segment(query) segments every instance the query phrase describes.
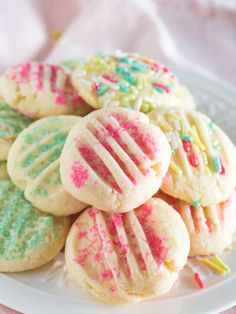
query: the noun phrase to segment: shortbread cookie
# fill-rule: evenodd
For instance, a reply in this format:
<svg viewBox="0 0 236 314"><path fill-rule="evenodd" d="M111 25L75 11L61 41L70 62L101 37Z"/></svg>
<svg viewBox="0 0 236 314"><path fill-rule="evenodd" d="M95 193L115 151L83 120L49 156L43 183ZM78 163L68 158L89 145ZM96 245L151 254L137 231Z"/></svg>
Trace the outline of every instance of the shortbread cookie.
<svg viewBox="0 0 236 314"><path fill-rule="evenodd" d="M162 184L162 190L166 193L189 203L196 207L201 205L205 206L217 204L228 198L236 185L236 168L235 147L225 133L207 117L199 112L176 107L168 108L159 107L148 115L151 121L161 128L165 134L172 148L172 158L168 172Z"/></svg>
<svg viewBox="0 0 236 314"><path fill-rule="evenodd" d="M13 142L19 133L25 128L32 122L32 120L25 117L14 110L10 107L1 99L0 100L0 161L4 161L7 160L8 152Z"/></svg>
<svg viewBox="0 0 236 314"><path fill-rule="evenodd" d="M69 220L66 218L55 218L52 216L42 213L32 206L23 196L23 192L13 185L10 180L0 181L0 272L18 272L33 269L46 263L53 259L57 255L64 245L66 236L69 228Z"/></svg>
<svg viewBox="0 0 236 314"><path fill-rule="evenodd" d="M121 212L126 212L142 204L149 199L159 188L169 165L171 154L170 147L164 135L157 126L150 124L147 116L142 113L129 109L117 107L116 108L104 109L98 110L79 120L70 132L63 150L61 158L61 174L62 182L67 191L78 199L95 207L106 211Z"/></svg>
<svg viewBox="0 0 236 314"><path fill-rule="evenodd" d="M167 67L148 58L134 53L130 54L119 52L113 55L105 56L100 54L92 57L84 62L81 62L72 74L72 82L75 88L85 100L89 104L96 109L101 108L106 108L112 106L119 106L128 107L146 113L152 110L158 105L168 106L172 105L183 106L189 108L194 108L195 104L193 99L190 95L186 88L182 88L176 77Z"/></svg>
<svg viewBox="0 0 236 314"><path fill-rule="evenodd" d="M5 161L0 161L0 180L3 180L7 178L8 177L7 170L7 165Z"/></svg>
<svg viewBox="0 0 236 314"><path fill-rule="evenodd" d="M0 92L7 103L12 107L25 115L38 118L43 117L57 115L69 114L84 115L91 111L91 107L87 105L73 88L71 84L70 77L61 66L37 63L26 63L24 64L20 64L6 70L0 79Z"/></svg>
<svg viewBox="0 0 236 314"><path fill-rule="evenodd" d="M158 192L156 197L159 197L178 211L182 218L188 230L190 238L190 256L203 255L213 255L221 253L231 245L233 236L236 229L236 194L235 192L224 202L206 207L201 206L196 208L181 200L176 199L162 192Z"/></svg>
<svg viewBox="0 0 236 314"><path fill-rule="evenodd" d="M36 207L43 211L57 216L68 215L81 211L86 205L73 197L63 187L61 181L59 167L59 161L60 155L68 134L72 127L79 121L80 117L72 116L57 116L40 119L32 124L20 134L14 143L9 153L8 164L8 171L12 180L19 188L23 189L26 199L31 202Z"/></svg>
<svg viewBox="0 0 236 314"><path fill-rule="evenodd" d="M178 277L178 273L185 264L189 253L189 237L185 226L177 212L162 200L153 198L143 205L133 211L122 214L111 214L92 208L87 209L74 223L67 239L65 251L67 269L73 279L99 299L108 303L122 303L135 302L167 293L171 288Z"/></svg>

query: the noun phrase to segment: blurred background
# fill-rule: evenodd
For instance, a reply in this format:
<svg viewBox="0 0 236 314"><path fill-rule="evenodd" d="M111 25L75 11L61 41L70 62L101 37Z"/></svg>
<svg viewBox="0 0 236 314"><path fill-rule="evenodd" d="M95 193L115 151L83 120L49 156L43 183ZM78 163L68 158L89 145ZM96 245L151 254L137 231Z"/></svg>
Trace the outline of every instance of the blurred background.
<svg viewBox="0 0 236 314"><path fill-rule="evenodd" d="M138 51L170 65L171 63L198 71L212 77L225 80L236 86L236 0L114 0L0 0L0 72L7 66L20 62L31 60L46 60L52 62L67 59L77 59L101 51L108 52L118 48L128 51Z"/></svg>

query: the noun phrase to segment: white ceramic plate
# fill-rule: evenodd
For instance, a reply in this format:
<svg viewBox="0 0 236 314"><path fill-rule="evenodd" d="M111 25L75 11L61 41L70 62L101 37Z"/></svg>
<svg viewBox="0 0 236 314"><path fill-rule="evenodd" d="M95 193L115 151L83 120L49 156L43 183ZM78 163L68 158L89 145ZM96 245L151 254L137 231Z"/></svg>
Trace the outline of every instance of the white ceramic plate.
<svg viewBox="0 0 236 314"><path fill-rule="evenodd" d="M231 267L231 274L224 276L215 275L205 268L199 260L190 260L185 268L181 273L180 279L170 293L161 298L148 301L132 305L116 306L105 305L100 303L83 291L70 280L64 270L64 259L63 254L59 255L56 260L47 265L36 270L20 274L8 275L0 275L0 302L10 307L28 314L64 314L67 312L71 314L77 313L84 314L96 313L97 314L116 313L129 314L144 314L158 313L173 314L190 314L218 313L236 304L236 250L225 253L220 257ZM182 72L177 70L176 72L182 80L192 91L196 99L199 110L208 113L231 137L236 144L236 129L235 125L236 117L236 91L231 87L223 83L212 81L193 73ZM200 272L205 284L205 289L201 290L198 289L193 279L193 270Z"/></svg>

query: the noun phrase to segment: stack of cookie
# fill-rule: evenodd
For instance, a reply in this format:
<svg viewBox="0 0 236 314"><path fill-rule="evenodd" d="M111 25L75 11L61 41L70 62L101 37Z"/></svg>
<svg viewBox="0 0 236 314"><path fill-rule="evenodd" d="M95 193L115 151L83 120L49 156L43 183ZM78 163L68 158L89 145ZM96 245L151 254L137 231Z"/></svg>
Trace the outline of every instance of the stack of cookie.
<svg viewBox="0 0 236 314"><path fill-rule="evenodd" d="M52 260L64 246L67 269L73 279L100 300L110 303L122 303L133 302L167 293L172 287L186 263L189 255L211 254L221 252L230 245L236 226L236 197L234 191L236 184L236 174L235 147L226 135L204 115L194 110L194 101L190 93L166 67L144 56L120 52L109 56L97 55L70 67L33 63L18 65L6 71L0 78L0 163L0 272L16 272L35 268Z"/></svg>

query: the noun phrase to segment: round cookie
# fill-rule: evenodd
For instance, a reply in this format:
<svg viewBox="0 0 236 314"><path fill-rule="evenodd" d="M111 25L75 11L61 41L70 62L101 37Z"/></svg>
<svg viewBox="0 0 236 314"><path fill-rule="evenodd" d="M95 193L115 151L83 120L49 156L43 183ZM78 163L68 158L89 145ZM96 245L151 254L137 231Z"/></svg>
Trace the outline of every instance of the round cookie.
<svg viewBox="0 0 236 314"><path fill-rule="evenodd" d="M169 165L171 154L170 147L164 135L157 126L150 124L147 116L142 113L129 109L118 107L98 110L79 120L77 124L72 128L62 152L60 166L61 176L62 182L66 190L76 198L99 209L112 212L126 212L142 204L149 199L159 188Z"/></svg>
<svg viewBox="0 0 236 314"><path fill-rule="evenodd" d="M158 192L156 196L159 197L178 211L182 218L187 228L190 239L190 256L203 255L214 255L222 253L227 248L231 245L234 233L236 229L236 191L224 202L218 204L205 207L201 206L196 208L181 200L176 199L162 192Z"/></svg>
<svg viewBox="0 0 236 314"><path fill-rule="evenodd" d="M32 120L25 117L11 108L1 99L0 100L0 154L0 161L5 161L7 160L8 152L13 142L19 133L25 128L32 122Z"/></svg>
<svg viewBox="0 0 236 314"><path fill-rule="evenodd" d="M197 207L201 205L206 206L216 204L226 200L235 188L236 182L236 170L235 147L226 134L207 117L200 112L187 110L182 108L173 107L169 108L158 107L152 112L148 114L150 120L162 129L166 136L172 148L172 158L168 172L161 187L164 192L176 198L181 199Z"/></svg>
<svg viewBox="0 0 236 314"><path fill-rule="evenodd" d="M13 144L10 150L8 160L8 173L15 185L24 190L25 198L38 208L45 212L58 216L68 215L79 212L87 206L73 197L65 190L61 182L59 167L60 167L60 155L70 129L82 118L74 116L55 116L41 119L33 123L20 134Z"/></svg>
<svg viewBox="0 0 236 314"><path fill-rule="evenodd" d="M71 277L96 297L104 302L116 304L134 302L164 294L169 291L178 277L178 273L186 263L189 250L189 237L185 226L177 212L162 200L153 198L143 205L133 211L122 214L112 214L101 211L94 208L90 208L83 212L74 223L67 238L65 250L66 264Z"/></svg>
<svg viewBox="0 0 236 314"><path fill-rule="evenodd" d="M16 65L11 68L7 69L0 79L0 93L6 102L12 107L27 116L38 118L56 115L73 114L80 115L84 115L91 111L91 107L87 105L73 88L70 80L70 76L66 73L62 67L55 65L36 63L27 63Z"/></svg>
<svg viewBox="0 0 236 314"><path fill-rule="evenodd" d="M0 181L0 272L18 272L36 268L50 261L57 255L64 245L69 227L69 220L66 218L55 218L52 216L42 213L32 206L23 196L23 192L13 185L10 180Z"/></svg>
<svg viewBox="0 0 236 314"><path fill-rule="evenodd" d="M8 178L7 169L7 163L4 161L0 161L0 180L3 180Z"/></svg>
<svg viewBox="0 0 236 314"><path fill-rule="evenodd" d="M186 106L191 109L195 107L194 101L189 92L179 84L178 80L174 74L165 66L139 54L131 53L118 52L114 54L106 56L101 54L93 56L87 60L79 64L72 74L72 82L75 88L85 100L89 104L96 109L105 108L112 106L119 106L128 107L146 113L152 110L159 105L168 106L173 105L182 106Z"/></svg>

